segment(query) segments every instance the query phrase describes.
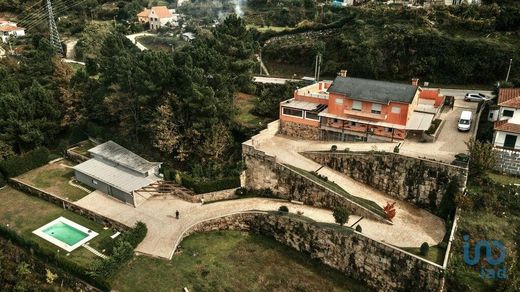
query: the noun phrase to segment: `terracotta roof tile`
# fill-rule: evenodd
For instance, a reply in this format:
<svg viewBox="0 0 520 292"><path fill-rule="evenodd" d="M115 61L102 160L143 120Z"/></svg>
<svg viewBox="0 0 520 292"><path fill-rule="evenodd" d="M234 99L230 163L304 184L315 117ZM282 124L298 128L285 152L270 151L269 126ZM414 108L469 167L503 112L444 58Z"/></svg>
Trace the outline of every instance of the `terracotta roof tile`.
<svg viewBox="0 0 520 292"><path fill-rule="evenodd" d="M505 121L496 121L494 124L494 129L498 131L502 131L507 132L520 134L520 125L516 124L508 123L507 120L503 120Z"/></svg>
<svg viewBox="0 0 520 292"><path fill-rule="evenodd" d="M498 103L499 104L500 104L509 100L520 96L520 88L502 88L499 90Z"/></svg>
<svg viewBox="0 0 520 292"><path fill-rule="evenodd" d="M516 108L520 108L520 96L510 99L505 101L501 103L499 103L500 106Z"/></svg>
<svg viewBox="0 0 520 292"><path fill-rule="evenodd" d="M170 12L166 6L156 6L151 9L155 14L158 18L168 18L173 17L172 13Z"/></svg>
<svg viewBox="0 0 520 292"><path fill-rule="evenodd" d="M146 8L143 8L145 9L136 15L139 17L148 17L150 12L150 10Z"/></svg>
<svg viewBox="0 0 520 292"><path fill-rule="evenodd" d="M5 32L9 32L19 30L23 30L24 28L13 26L0 26L0 31Z"/></svg>

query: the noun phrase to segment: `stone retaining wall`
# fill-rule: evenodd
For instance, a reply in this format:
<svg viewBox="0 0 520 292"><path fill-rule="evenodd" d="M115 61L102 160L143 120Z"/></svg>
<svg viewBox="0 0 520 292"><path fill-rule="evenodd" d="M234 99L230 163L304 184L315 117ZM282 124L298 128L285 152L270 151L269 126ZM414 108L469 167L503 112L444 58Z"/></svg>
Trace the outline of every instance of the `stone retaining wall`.
<svg viewBox="0 0 520 292"><path fill-rule="evenodd" d="M292 214L284 215L272 212L259 212L255 213L240 213L202 222L192 227L184 234L183 238L196 232L204 232L220 230L229 230L250 231L268 236L285 245L305 253L327 265L340 271L347 276L355 279L379 291L442 291L444 283L444 270L441 266L381 242L375 241L351 229L331 224L316 223L309 219Z"/></svg>
<svg viewBox="0 0 520 292"><path fill-rule="evenodd" d="M494 169L500 172L515 175L520 175L520 152L518 151L506 150L504 149L494 148L497 153L497 161Z"/></svg>
<svg viewBox="0 0 520 292"><path fill-rule="evenodd" d="M452 181L456 181L460 189L464 188L467 176L467 169L438 162L421 159L388 152L327 152L306 152L302 155L322 165L327 166L352 178L398 199L404 200L431 211L436 212L449 185Z"/></svg>
<svg viewBox="0 0 520 292"><path fill-rule="evenodd" d="M50 202L59 206L65 209L78 214L102 225L107 226L115 230L123 232L129 230L130 227L122 223L77 205L72 202L40 189L36 188L18 180L14 178L9 178L9 185L18 190L27 194L35 196Z"/></svg>
<svg viewBox="0 0 520 292"><path fill-rule="evenodd" d="M279 132L277 133L284 135L295 137L307 140L320 140L320 130L318 127L314 127L302 124L286 121L280 120Z"/></svg>
<svg viewBox="0 0 520 292"><path fill-rule="evenodd" d="M237 188L232 188L234 189L230 189L212 192L196 195L195 196L199 202L203 199L205 203L210 202L223 200L239 198L235 194L235 192Z"/></svg>
<svg viewBox="0 0 520 292"><path fill-rule="evenodd" d="M302 202L307 205L324 208L331 209L341 206L346 208L353 214L376 220L380 222L392 224L384 214L378 214L323 186L307 178L287 167L281 164L277 163L275 157L268 155L261 151L254 149L254 147L247 145L243 145L243 156L246 167L246 188L258 190L265 189L270 189L273 193L274 197L289 200L293 200Z"/></svg>
<svg viewBox="0 0 520 292"><path fill-rule="evenodd" d="M75 148L75 147L66 150L65 157L70 160L74 161L78 163L81 163L90 159L90 158L80 154L73 151L71 150Z"/></svg>

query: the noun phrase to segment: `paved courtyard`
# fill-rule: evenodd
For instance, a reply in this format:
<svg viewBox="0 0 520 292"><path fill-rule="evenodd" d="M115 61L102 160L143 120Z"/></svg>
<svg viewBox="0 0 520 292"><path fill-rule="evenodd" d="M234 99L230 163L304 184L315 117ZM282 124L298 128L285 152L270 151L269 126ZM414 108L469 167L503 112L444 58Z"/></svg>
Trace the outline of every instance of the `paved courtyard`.
<svg viewBox="0 0 520 292"><path fill-rule="evenodd" d="M111 198L99 191L95 191L77 202L78 205L119 221L129 226L133 226L138 221L142 221L147 224L148 234L141 244L136 248L136 252L146 254L151 256L170 259L179 242L182 235L185 231L195 224L206 220L249 210L277 210L280 206L286 205L293 214L300 210L304 215L316 221L333 223L334 219L330 210L322 209L303 205L293 204L282 200L259 198L253 198L225 201L202 205L198 203L191 203L172 196L164 196L151 198L136 208L122 203ZM413 228L405 231L398 227L367 219L363 219L360 223L366 236L391 244L404 247L419 247L424 241L432 245L441 241L444 235L444 226L442 220L429 217L429 213L416 210L417 214L415 217L406 217L406 219ZM426 217L435 221L423 226L420 217ZM352 224L359 219L359 216L351 215L347 224ZM180 211L180 219L175 219L175 210Z"/></svg>

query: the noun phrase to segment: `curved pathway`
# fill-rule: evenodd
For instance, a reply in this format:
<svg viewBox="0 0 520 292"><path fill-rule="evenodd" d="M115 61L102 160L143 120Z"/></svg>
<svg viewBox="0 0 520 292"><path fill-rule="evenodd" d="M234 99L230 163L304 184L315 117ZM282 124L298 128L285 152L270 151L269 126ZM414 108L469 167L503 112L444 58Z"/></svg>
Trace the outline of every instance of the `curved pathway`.
<svg viewBox="0 0 520 292"><path fill-rule="evenodd" d="M334 223L332 211L304 205L293 204L283 200L260 198L251 198L225 201L206 204L192 203L170 196L152 197L137 208L124 204L111 198L99 191L96 191L76 202L76 204L121 222L131 227L138 221L143 221L148 226L148 234L141 244L136 248L137 252L157 257L170 259L184 232L194 225L203 221L236 213L253 210L260 210L264 211L277 210L281 205L286 205L293 214L300 210L306 216L316 221ZM406 232L400 235L401 231L390 225L367 219L363 219L360 223L363 229L363 234L374 239L399 246L420 246L424 241L434 244L443 239L426 233ZM346 225L350 225L357 221L360 217L352 215ZM177 209L180 213L180 219L175 219L175 213Z"/></svg>

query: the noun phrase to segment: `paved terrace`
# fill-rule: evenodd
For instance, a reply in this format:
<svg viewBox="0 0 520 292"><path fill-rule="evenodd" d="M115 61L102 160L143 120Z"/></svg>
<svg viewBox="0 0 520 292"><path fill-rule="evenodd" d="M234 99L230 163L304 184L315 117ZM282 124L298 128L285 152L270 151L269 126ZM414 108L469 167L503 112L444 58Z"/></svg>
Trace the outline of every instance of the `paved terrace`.
<svg viewBox="0 0 520 292"><path fill-rule="evenodd" d="M306 216L317 221L333 223L332 211L303 205L292 204L282 200L259 198L251 198L225 201L202 205L198 203L191 203L172 196L162 196L149 199L137 208L122 203L111 198L99 191L95 191L75 203L132 227L138 221L143 221L148 226L148 234L141 244L136 248L136 252L156 257L171 259L174 251L179 243L183 233L193 225L203 221L239 212L254 210L277 210L281 205L286 205L293 214L300 210ZM438 219L430 228L418 228L404 231L394 226L365 219L360 222L365 235L374 239L399 246L408 247L418 247L425 241L432 245L441 241L444 235L444 228L442 220ZM351 215L347 224L352 224L359 219L359 216ZM175 210L180 211L180 219L175 219ZM413 218L409 218L411 226L415 223Z"/></svg>

